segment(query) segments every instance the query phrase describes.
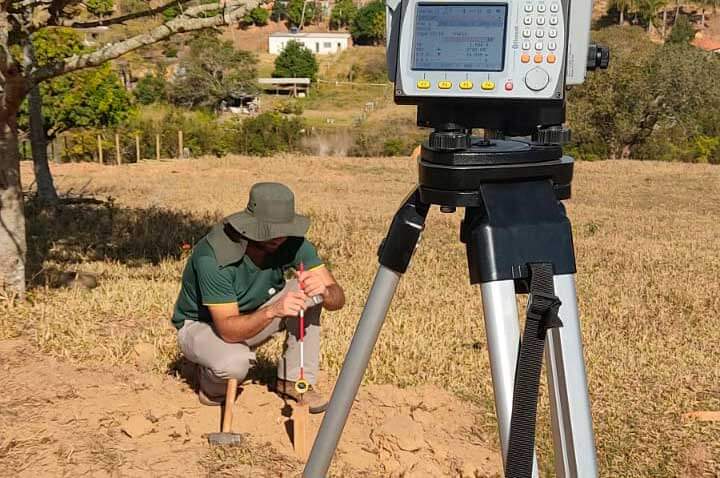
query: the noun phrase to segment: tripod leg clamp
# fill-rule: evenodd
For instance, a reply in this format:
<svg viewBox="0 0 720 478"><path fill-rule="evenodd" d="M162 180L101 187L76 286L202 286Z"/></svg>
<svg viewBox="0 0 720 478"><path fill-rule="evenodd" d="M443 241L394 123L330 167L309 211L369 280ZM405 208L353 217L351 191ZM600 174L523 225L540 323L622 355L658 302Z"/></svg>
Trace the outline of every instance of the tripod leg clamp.
<svg viewBox="0 0 720 478"><path fill-rule="evenodd" d="M380 264L394 271L402 274L406 272L423 230L426 217L430 206L420 201L418 191L414 190L406 199L394 217L387 235L381 244L378 253Z"/></svg>

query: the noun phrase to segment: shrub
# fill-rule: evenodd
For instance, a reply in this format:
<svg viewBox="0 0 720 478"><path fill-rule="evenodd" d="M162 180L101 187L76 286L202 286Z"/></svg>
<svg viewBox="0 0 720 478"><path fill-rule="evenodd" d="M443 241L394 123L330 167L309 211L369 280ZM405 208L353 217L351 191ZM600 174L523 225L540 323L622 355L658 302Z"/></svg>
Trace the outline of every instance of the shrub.
<svg viewBox="0 0 720 478"><path fill-rule="evenodd" d="M295 100L287 100L279 103L275 105L274 110L280 113L287 114L301 115L304 110L303 105L299 101Z"/></svg>
<svg viewBox="0 0 720 478"><path fill-rule="evenodd" d="M275 68L272 74L273 77L286 78L310 78L313 82L316 78L319 66L313 53L301 44L290 40L275 61Z"/></svg>
<svg viewBox="0 0 720 478"><path fill-rule="evenodd" d="M331 29L338 29L346 27L349 27L357 14L357 9L352 0L339 0L334 4L331 14L329 25Z"/></svg>
<svg viewBox="0 0 720 478"><path fill-rule="evenodd" d="M253 23L258 26L263 26L267 25L270 16L270 12L265 9L261 7L254 7L250 12L249 16Z"/></svg>
<svg viewBox="0 0 720 478"><path fill-rule="evenodd" d="M239 151L245 154L267 156L279 152L295 151L299 146L304 125L301 119L296 117L287 117L275 112L267 112L243 121L238 140Z"/></svg>
<svg viewBox="0 0 720 478"><path fill-rule="evenodd" d="M165 100L167 82L160 73L156 75L147 74L137 83L133 93L137 102L141 104L146 105Z"/></svg>
<svg viewBox="0 0 720 478"><path fill-rule="evenodd" d="M688 44L694 37L695 31L689 20L687 15L680 15L672 29L668 39L668 43L681 44Z"/></svg>

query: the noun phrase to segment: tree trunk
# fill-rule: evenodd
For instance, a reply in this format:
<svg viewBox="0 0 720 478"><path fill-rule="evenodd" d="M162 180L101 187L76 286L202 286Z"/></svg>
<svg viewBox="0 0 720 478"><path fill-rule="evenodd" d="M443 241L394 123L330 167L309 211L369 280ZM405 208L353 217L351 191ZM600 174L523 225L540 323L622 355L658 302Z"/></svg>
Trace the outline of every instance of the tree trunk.
<svg viewBox="0 0 720 478"><path fill-rule="evenodd" d="M667 17L667 10L664 6L663 8L663 12L662 37L663 41L664 41L666 37Z"/></svg>
<svg viewBox="0 0 720 478"><path fill-rule="evenodd" d="M677 22L678 18L680 14L681 5L680 0L676 0L676 5L675 16L673 21L673 25L674 27Z"/></svg>
<svg viewBox="0 0 720 478"><path fill-rule="evenodd" d="M49 167L47 153L47 140L42 113L42 100L40 90L38 84L30 90L28 97L30 124L31 147L33 159L33 164L39 199L49 203L57 203L58 197Z"/></svg>
<svg viewBox="0 0 720 478"><path fill-rule="evenodd" d="M25 262L26 252L25 223L23 209L23 198L21 188L19 154L17 138L17 132L13 124L15 113L8 112L0 103L0 287L17 294L22 299L25 293Z"/></svg>
<svg viewBox="0 0 720 478"><path fill-rule="evenodd" d="M701 30L704 30L705 28L705 12L704 8L705 7L701 8Z"/></svg>
<svg viewBox="0 0 720 478"><path fill-rule="evenodd" d="M624 10L625 9L621 8L619 14L620 12L619 20L619 24L620 26L624 25Z"/></svg>

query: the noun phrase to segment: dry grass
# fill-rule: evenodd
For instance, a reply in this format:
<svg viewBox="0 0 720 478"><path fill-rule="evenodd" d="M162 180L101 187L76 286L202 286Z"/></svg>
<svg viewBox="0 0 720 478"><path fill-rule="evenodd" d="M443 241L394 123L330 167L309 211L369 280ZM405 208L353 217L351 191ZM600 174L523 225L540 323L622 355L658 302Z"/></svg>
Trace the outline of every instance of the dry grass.
<svg viewBox="0 0 720 478"><path fill-rule="evenodd" d="M375 252L395 208L415 182L414 164L404 159L330 159L288 156L264 159L245 158L211 159L106 167L88 164L63 165L54 169L60 190L84 190L99 197L113 196L115 204L74 206L51 214L29 209L36 285L27 304L0 304L0 337L27 335L43 351L78 362L131 363L136 361L138 344L151 344L153 370L160 373L171 367L177 353L169 318L183 265L180 243L197 239L216 216L243 208L249 185L260 180L281 180L296 190L299 207L314 218L310 234L347 291L348 303L344 310L325 316L323 368L337 373L376 268ZM601 476L626 477L715 476L720 472L720 422L683 422L683 412L720 409L720 281L720 261L717 236L720 232L720 169L701 165L626 162L579 163L569 213L574 225L579 271L579 297ZM432 210L423 243L400 286L365 380L410 385L430 381L478 402L486 411L472 424L486 431L494 430L491 385L478 290L468 285L465 252L458 240L459 215L444 215ZM93 290L52 288L54 273L75 269L99 274L100 286ZM540 453L544 471L550 471L550 442L546 410L541 413ZM12 444L2 444L0 453L12 453Z"/></svg>

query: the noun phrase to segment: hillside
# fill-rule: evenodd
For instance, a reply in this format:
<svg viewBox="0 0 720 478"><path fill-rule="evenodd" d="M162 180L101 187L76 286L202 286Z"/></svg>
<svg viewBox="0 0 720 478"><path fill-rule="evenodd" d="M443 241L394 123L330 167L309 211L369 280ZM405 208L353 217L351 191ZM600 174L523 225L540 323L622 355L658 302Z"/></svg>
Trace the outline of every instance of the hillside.
<svg viewBox="0 0 720 478"><path fill-rule="evenodd" d="M137 476L177 474L178 466L189 475L287 474L296 469L278 402L260 385L247 385L237 404L236 431L249 433L252 444L232 455L207 450L201 434L216 430L218 412L199 406L178 365L174 333L168 321L184 262L182 242L195 242L219 216L244 208L248 186L260 180L281 180L297 193L299 208L314 219L310 234L346 291L349 303L343 310L325 315L322 366L330 383L336 375L376 268L375 252L395 208L415 182L414 164L406 159L358 159L287 156L260 159L239 157L153 162L118 167L78 164L52 166L60 191L113 199L107 204L77 203L53 212L28 207L31 267L34 286L28 304L0 300L0 385L7 391L0 400L0 468L16 476L41 476L45 468L69 475ZM716 246L720 213L720 170L708 165L622 161L577 164L573 198L566 203L574 228L584 343L601 476L690 477L718 475L720 422L696 420L688 413L720 410L718 390L720 267ZM432 210L424 240L401 284L366 376L367 382L348 427L338 465L338 476L385 476L423 464L434 468L416 470L426 476L490 476L497 467L497 441L479 292L468 284L465 251L457 239L460 214L448 215ZM542 393L540 414L539 457L543 471L551 470L547 396ZM59 288L63 270L95 273L100 285L92 290ZM399 445L403 438L381 424L389 422L403 429L424 430L421 445ZM276 341L263 348L263 359L272 364L280 344ZM121 430L133 424L148 434L134 440ZM24 184L30 184L31 169L24 169ZM471 448L461 448L454 440L460 438Z"/></svg>

